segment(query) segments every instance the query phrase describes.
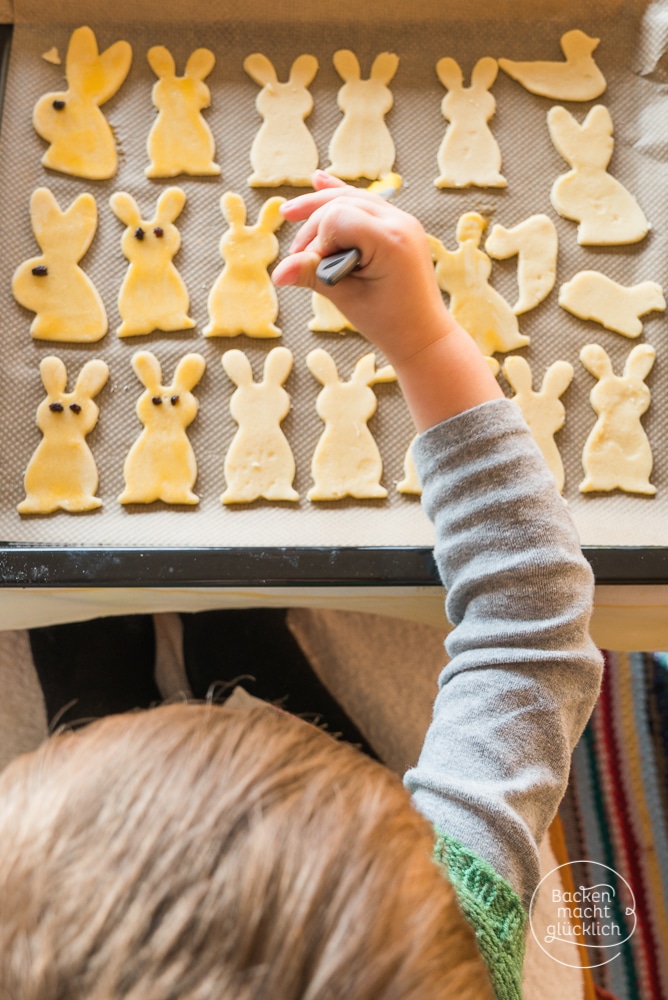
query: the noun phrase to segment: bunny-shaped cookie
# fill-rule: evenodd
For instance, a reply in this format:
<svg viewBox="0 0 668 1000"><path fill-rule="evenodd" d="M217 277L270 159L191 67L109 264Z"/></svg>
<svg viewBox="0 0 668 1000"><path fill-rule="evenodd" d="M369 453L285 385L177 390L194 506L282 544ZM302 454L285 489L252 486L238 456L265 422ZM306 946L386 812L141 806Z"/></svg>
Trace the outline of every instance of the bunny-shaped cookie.
<svg viewBox="0 0 668 1000"><path fill-rule="evenodd" d="M96 425L99 411L93 400L108 380L109 369L104 361L97 359L86 362L80 371L73 392L67 393L67 373L63 361L53 355L41 359L40 374L47 395L37 408L37 424L43 436L27 467L24 480L26 496L16 509L22 514L44 514L60 509L70 512L86 511L102 506L102 501L94 495L98 484L98 474L94 458L85 438Z"/></svg>
<svg viewBox="0 0 668 1000"><path fill-rule="evenodd" d="M230 410L239 427L227 453L224 468L227 487L221 497L222 504L250 503L260 498L276 501L297 501L299 496L292 486L295 473L295 462L288 442L280 426L290 407L290 397L282 386L292 369L293 359L291 352L286 347L277 347L270 351L265 360L263 381L255 383L250 362L243 352L236 350L226 351L222 358L223 369L238 387L230 399Z"/></svg>
<svg viewBox="0 0 668 1000"><path fill-rule="evenodd" d="M490 57L480 58L473 69L470 88L464 87L462 70L454 59L446 57L439 60L436 67L438 78L448 92L441 103L442 114L450 123L439 149L437 159L440 173L434 183L438 188L491 187L505 187L507 182L500 172L501 155L498 145L487 124L494 114L496 107L495 99L489 91L497 77L498 67L496 60Z"/></svg>
<svg viewBox="0 0 668 1000"><path fill-rule="evenodd" d="M119 293L118 305L122 323L117 332L120 337L148 334L156 330L167 332L194 328L196 322L188 316L189 298L185 284L172 262L181 242L179 231L173 223L183 209L187 197L179 187L170 187L163 191L158 198L155 217L149 221L142 219L140 211L133 197L126 192L115 192L109 200L115 214L126 226L121 243L124 255L130 263Z"/></svg>
<svg viewBox="0 0 668 1000"><path fill-rule="evenodd" d="M268 265L275 260L279 250L278 240L275 234L285 220L279 209L285 198L272 197L263 204L255 225L246 225L246 207L242 196L227 191L221 198L221 210L229 226L221 239L220 252L225 265L210 292L208 300L209 323L204 332L205 336L235 336L241 334L257 338L271 338L281 336L281 330L274 324L278 314L278 299L267 270Z"/></svg>
<svg viewBox="0 0 668 1000"><path fill-rule="evenodd" d="M559 398L570 385L574 373L572 365L565 361L556 361L547 368L539 393L532 389L532 372L528 363L523 357L513 356L506 359L503 366L503 374L515 392L514 401L521 409L533 437L538 445L555 480L558 490L562 493L564 485L564 469L559 451L554 440L554 434L563 427L565 419L565 409Z"/></svg>
<svg viewBox="0 0 668 1000"><path fill-rule="evenodd" d="M329 147L330 165L327 172L344 179L366 178L375 180L392 171L395 155L394 143L384 118L393 105L393 96L388 86L397 71L399 59L394 53L381 53L374 60L369 79L362 80L358 59L351 50L338 50L333 57L335 68L344 82L338 93L337 103L344 116L332 137Z"/></svg>
<svg viewBox="0 0 668 1000"><path fill-rule="evenodd" d="M304 120L312 112L313 100L308 88L318 69L318 61L311 55L300 55L292 64L287 82L281 83L270 60L262 54L254 53L245 59L244 68L250 77L262 88L256 99L256 108L264 120L252 144L250 156L253 172L247 182L252 187L288 185L297 186L310 186L312 175L318 165L318 150Z"/></svg>
<svg viewBox="0 0 668 1000"><path fill-rule="evenodd" d="M172 177L182 174L204 176L220 174L220 166L214 162L215 145L211 130L200 112L210 106L210 91L204 81L215 65L215 56L209 49L200 48L192 52L187 61L184 76L177 78L173 56L165 46L153 46L147 54L148 62L159 80L153 86L152 100L159 113L147 139L147 150L151 162L145 173L148 178Z"/></svg>
<svg viewBox="0 0 668 1000"><path fill-rule="evenodd" d="M656 494L656 487L649 483L653 462L650 444L640 419L650 406L651 394L644 380L652 369L656 352L650 344L642 343L633 348L626 361L623 376L615 376L609 356L599 344L589 344L582 348L580 358L584 366L598 381L590 393L590 400L598 418L584 446L582 459L585 476L579 488L581 492L621 490L649 495Z"/></svg>
<svg viewBox="0 0 668 1000"><path fill-rule="evenodd" d="M637 201L624 186L607 172L613 149L613 123L608 109L600 104L591 109L581 126L565 108L557 106L548 111L547 121L551 138L556 149L573 169L558 177L551 188L551 202L557 212L564 217L579 222L577 234L578 243L582 245L615 245L639 242L649 231L649 224Z"/></svg>
<svg viewBox="0 0 668 1000"><path fill-rule="evenodd" d="M80 194L64 213L48 188L37 188L31 196L30 212L33 231L43 253L24 262L15 271L12 281L12 290L17 303L37 313L29 329L35 339L75 342L95 342L105 335L108 325L104 304L94 284L77 264L90 247L97 228L97 206L94 198L90 193Z"/></svg>
<svg viewBox="0 0 668 1000"><path fill-rule="evenodd" d="M509 230L498 224L494 226L485 244L485 252L495 259L505 259L518 254L518 269L517 274L519 297L513 308L513 312L518 315L532 309L548 296L555 284L558 252L558 239L556 229L551 219L544 214L532 215Z"/></svg>
<svg viewBox="0 0 668 1000"><path fill-rule="evenodd" d="M439 239L428 235L432 256L436 264L436 275L440 288L450 295L450 310L454 317L473 338L484 355L513 350L528 345L529 338L519 333L517 317L504 298L488 282L491 271L491 260L478 246L488 222L477 213L464 213L458 222L456 234L459 247L456 251L448 251Z"/></svg>
<svg viewBox="0 0 668 1000"><path fill-rule="evenodd" d="M131 366L146 389L139 398L136 408L137 415L144 428L127 455L124 465L125 489L118 499L121 504L141 503L145 504L160 500L168 504L197 504L200 498L192 491L197 475L196 459L185 430L197 416L198 403L191 391L202 378L206 363L200 354L188 354L179 361L171 385L163 385L160 363L151 352L144 351L134 354Z"/></svg>
<svg viewBox="0 0 668 1000"><path fill-rule="evenodd" d="M76 29L71 35L66 58L66 74L68 89L64 92L51 92L39 98L33 113L33 125L38 134L51 144L40 161L44 166L67 174L90 179L108 179L115 175L117 168L117 156L113 133L99 106L106 102L117 92L129 72L132 56L131 46L125 41L118 41L99 54L95 35L90 27L84 26Z"/></svg>
<svg viewBox="0 0 668 1000"><path fill-rule="evenodd" d="M349 496L356 498L385 498L388 491L380 485L382 462L379 450L366 424L377 409L376 395L370 387L376 383L393 381L397 378L390 364L376 370L374 353L367 354L357 362L351 379L346 382L340 381L334 359L324 349L316 349L308 354L306 361L308 368L324 387L317 396L316 411L326 425L314 453L311 466L314 485L308 493L308 499L314 501L339 500Z"/></svg>

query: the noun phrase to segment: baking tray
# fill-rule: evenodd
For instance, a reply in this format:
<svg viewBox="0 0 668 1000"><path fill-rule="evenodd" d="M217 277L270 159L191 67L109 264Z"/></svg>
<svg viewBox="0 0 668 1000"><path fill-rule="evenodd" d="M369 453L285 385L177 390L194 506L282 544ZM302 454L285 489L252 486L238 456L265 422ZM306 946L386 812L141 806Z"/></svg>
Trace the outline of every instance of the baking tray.
<svg viewBox="0 0 668 1000"><path fill-rule="evenodd" d="M18 543L0 540L0 581L4 587L136 587L315 586L436 586L440 583L430 548L378 546L372 547L218 547L174 548L158 546L145 549L134 547L76 547ZM586 547L585 551L599 583L668 583L668 549L663 547ZM11 26L0 26L0 85L3 93L12 33Z"/></svg>

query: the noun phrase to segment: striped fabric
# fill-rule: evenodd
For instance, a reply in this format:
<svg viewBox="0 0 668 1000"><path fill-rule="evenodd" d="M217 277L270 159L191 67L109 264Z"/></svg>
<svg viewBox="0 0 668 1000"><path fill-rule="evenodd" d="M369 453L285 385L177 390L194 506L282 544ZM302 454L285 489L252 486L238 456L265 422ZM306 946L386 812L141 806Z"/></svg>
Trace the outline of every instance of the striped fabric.
<svg viewBox="0 0 668 1000"><path fill-rule="evenodd" d="M632 935L621 947L619 957L592 971L597 985L620 1000L668 1000L668 653L617 653L605 652L606 667L601 695L590 721L574 753L570 784L560 812L570 860L585 859L609 866L622 877L610 877L617 891L616 919ZM632 890L636 906L636 926L632 934L633 918L624 914L630 898L625 881ZM606 952L600 952L598 961L605 961Z"/></svg>

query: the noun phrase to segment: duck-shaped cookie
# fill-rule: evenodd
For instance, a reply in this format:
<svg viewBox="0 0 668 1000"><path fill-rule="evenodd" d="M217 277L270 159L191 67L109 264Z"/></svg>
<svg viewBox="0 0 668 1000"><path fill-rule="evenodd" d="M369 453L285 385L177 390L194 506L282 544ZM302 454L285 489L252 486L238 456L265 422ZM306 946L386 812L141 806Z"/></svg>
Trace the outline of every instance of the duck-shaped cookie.
<svg viewBox="0 0 668 1000"><path fill-rule="evenodd" d="M591 55L601 40L589 36L579 29L567 31L561 38L560 43L566 62L550 61L537 61L517 62L503 58L497 59L500 68L532 93L555 100L572 101L589 101L601 95L606 90L606 81Z"/></svg>

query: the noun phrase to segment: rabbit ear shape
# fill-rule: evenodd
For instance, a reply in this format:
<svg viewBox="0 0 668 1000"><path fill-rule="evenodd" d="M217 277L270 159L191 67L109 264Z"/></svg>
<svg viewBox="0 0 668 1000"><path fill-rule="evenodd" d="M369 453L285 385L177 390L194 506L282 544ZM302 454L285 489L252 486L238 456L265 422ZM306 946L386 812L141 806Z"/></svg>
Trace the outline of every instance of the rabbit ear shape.
<svg viewBox="0 0 668 1000"><path fill-rule="evenodd" d="M143 351L135 354L132 359L132 366L138 378L147 389L152 392L159 392L161 388L161 366L157 358L150 351Z"/></svg>
<svg viewBox="0 0 668 1000"><path fill-rule="evenodd" d="M279 196L275 196L264 202L259 212L257 224L259 228L266 232L276 232L284 222L285 218L280 211L280 206L284 203L286 199Z"/></svg>
<svg viewBox="0 0 668 1000"><path fill-rule="evenodd" d="M601 137L610 138L613 134L614 129L612 119L608 108L603 105L596 105L590 110L581 126L582 131L588 138L592 137L597 138Z"/></svg>
<svg viewBox="0 0 668 1000"><path fill-rule="evenodd" d="M30 214L33 231L36 239L41 248L45 250L49 240L49 234L53 235L54 230L60 231L64 217L55 197L49 189L40 187L33 192L30 202Z"/></svg>
<svg viewBox="0 0 668 1000"><path fill-rule="evenodd" d="M112 210L119 220L129 227L135 228L140 225L141 219L141 214L138 206L135 200L129 193L123 192L116 192L110 196L110 205Z"/></svg>
<svg viewBox="0 0 668 1000"><path fill-rule="evenodd" d="M456 238L459 244L466 242L474 242L476 246L479 246L484 231L488 224L488 219L475 212L466 212L459 218L456 229Z"/></svg>
<svg viewBox="0 0 668 1000"><path fill-rule="evenodd" d="M428 246L431 254L432 260L437 263L447 252L443 243L438 238L426 233Z"/></svg>
<svg viewBox="0 0 668 1000"><path fill-rule="evenodd" d="M361 74L359 62L355 54L350 49L335 51L333 58L334 65L340 77L346 82L359 81Z"/></svg>
<svg viewBox="0 0 668 1000"><path fill-rule="evenodd" d="M253 374L250 362L247 357L241 350L233 349L225 352L221 359L222 366L228 376L234 384L239 387L253 385Z"/></svg>
<svg viewBox="0 0 668 1000"><path fill-rule="evenodd" d="M302 87L307 88L315 77L318 69L318 61L313 55L304 54L295 59L290 69L289 80L291 84Z"/></svg>
<svg viewBox="0 0 668 1000"><path fill-rule="evenodd" d="M548 111L547 119L548 129L553 143L557 151L568 163L573 164L578 157L578 151L582 142L582 128L572 115L564 108L560 106L555 106Z"/></svg>
<svg viewBox="0 0 668 1000"><path fill-rule="evenodd" d="M472 88L479 91L486 91L490 89L494 83L498 74L498 63L493 57L483 57L476 63L472 72L471 83Z"/></svg>
<svg viewBox="0 0 668 1000"><path fill-rule="evenodd" d="M626 361L624 369L624 376L637 381L643 381L652 369L655 360L656 352L654 347L649 344L638 344L630 353Z"/></svg>
<svg viewBox="0 0 668 1000"><path fill-rule="evenodd" d="M68 237L67 244L68 248L67 257L77 261L81 259L88 249L94 237L97 227L97 207L94 196L88 192L78 196L72 204L62 215L62 223L54 225L50 232L44 234L44 241L39 243L44 249L57 250L60 256L65 257L61 231L67 226Z"/></svg>
<svg viewBox="0 0 668 1000"><path fill-rule="evenodd" d="M555 362L548 367L545 373L541 387L541 394L550 398L557 399L566 391L572 380L574 373L573 367L569 362L561 360Z"/></svg>
<svg viewBox="0 0 668 1000"><path fill-rule="evenodd" d="M607 377L614 377L611 361L604 349L600 345L594 344L584 345L580 353L580 359L585 368L593 375L600 380Z"/></svg>
<svg viewBox="0 0 668 1000"><path fill-rule="evenodd" d="M447 90L459 91L463 89L463 75L459 65L452 57L443 57L436 63L436 72L439 80Z"/></svg>
<svg viewBox="0 0 668 1000"><path fill-rule="evenodd" d="M158 45L150 48L147 54L147 59L150 66L156 76L162 79L175 77L176 71L175 62L173 56L166 47Z"/></svg>
<svg viewBox="0 0 668 1000"><path fill-rule="evenodd" d="M206 362L203 356L196 353L189 353L180 360L176 368L173 381L174 387L183 392L189 392L198 384L204 373L206 366Z"/></svg>
<svg viewBox="0 0 668 1000"><path fill-rule="evenodd" d="M132 56L131 46L125 41L117 41L100 55L94 33L88 26L82 26L74 31L71 36L66 59L66 75L69 88L78 94L91 98L95 104L101 105L111 98L118 90L129 72Z"/></svg>
<svg viewBox="0 0 668 1000"><path fill-rule="evenodd" d="M194 80L203 81L210 74L214 67L216 59L214 53L210 50L206 48L197 48L188 58L185 70L185 76Z"/></svg>
<svg viewBox="0 0 668 1000"><path fill-rule="evenodd" d="M368 385L372 384L376 373L375 364L375 353L369 353L359 359L355 366L351 381Z"/></svg>
<svg viewBox="0 0 668 1000"><path fill-rule="evenodd" d="M80 372L76 382L75 390L75 394L80 397L94 398L100 391L106 383L109 375L109 369L107 364L98 358L85 363Z"/></svg>
<svg viewBox="0 0 668 1000"><path fill-rule="evenodd" d="M532 393L532 373L528 362L523 357L517 356L511 356L506 359L502 368L503 374L506 379L516 394L529 395Z"/></svg>
<svg viewBox="0 0 668 1000"><path fill-rule="evenodd" d="M285 382L291 371L293 363L293 357L291 351L285 347L277 347L270 351L265 360L263 378L266 383L279 386Z"/></svg>
<svg viewBox="0 0 668 1000"><path fill-rule="evenodd" d="M241 196L232 192L227 192L221 196L220 204L222 213L231 228L236 229L240 229L245 225L247 212L245 202Z"/></svg>
<svg viewBox="0 0 668 1000"><path fill-rule="evenodd" d="M310 352L306 358L306 363L308 368L318 381L325 386L331 386L339 383L339 377L334 359L321 347Z"/></svg>
<svg viewBox="0 0 668 1000"><path fill-rule="evenodd" d="M177 219L184 207L186 200L185 192L181 188L175 187L170 187L160 194L158 199L156 209L156 220L164 225L172 223Z"/></svg>
<svg viewBox="0 0 668 1000"><path fill-rule="evenodd" d="M56 397L61 395L65 392L67 384L67 374L65 366L62 360L55 356L46 356L40 363L40 376L44 387L49 397Z"/></svg>
<svg viewBox="0 0 668 1000"><path fill-rule="evenodd" d="M277 77L275 69L270 60L264 55L260 53L255 53L246 57L243 64L244 70L260 87L278 84Z"/></svg>
<svg viewBox="0 0 668 1000"><path fill-rule="evenodd" d="M372 65L370 78L378 81L385 85L389 84L396 73L399 63L399 58L396 54L385 52L379 54L375 59Z"/></svg>

